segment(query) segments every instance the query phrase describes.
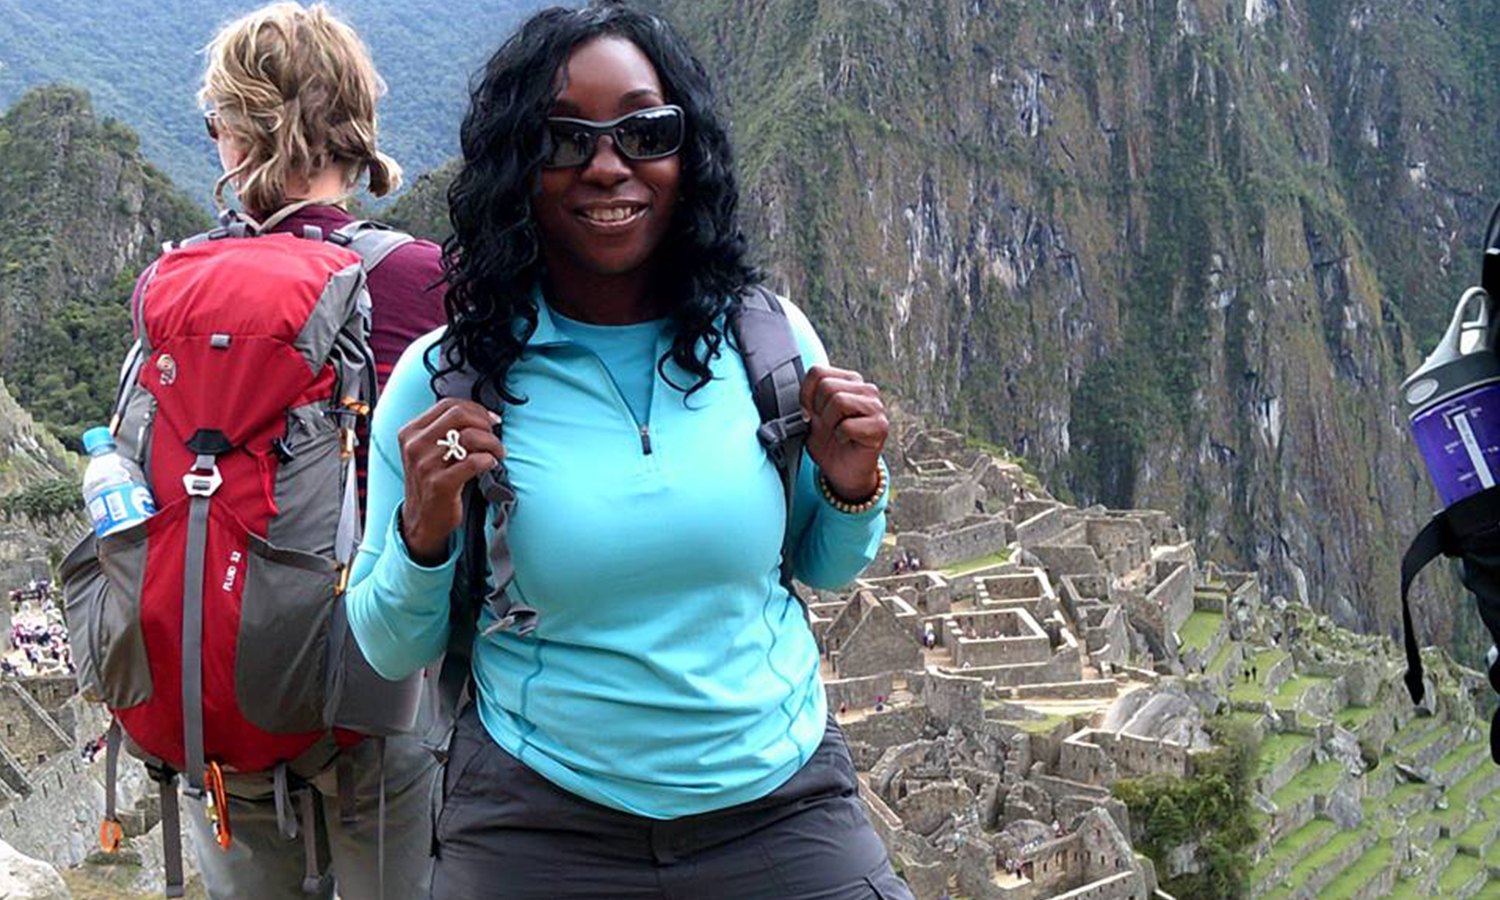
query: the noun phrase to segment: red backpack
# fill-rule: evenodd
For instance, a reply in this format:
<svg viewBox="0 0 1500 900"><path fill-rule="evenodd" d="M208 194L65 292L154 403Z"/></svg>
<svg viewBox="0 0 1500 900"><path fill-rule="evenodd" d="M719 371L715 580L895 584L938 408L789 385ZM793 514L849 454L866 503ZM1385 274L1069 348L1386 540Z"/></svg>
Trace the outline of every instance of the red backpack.
<svg viewBox="0 0 1500 900"><path fill-rule="evenodd" d="M110 735L104 846L119 845L112 780L121 733L162 786L169 896L180 896L181 870L175 818L177 775L189 796L206 800L222 846L232 839L224 805L223 772L275 772L278 792L285 793L289 768L337 729L357 735L388 735L411 729L420 695L420 674L399 683L385 682L367 665L348 628L342 596L361 535L354 452L356 428L375 402L375 366L367 341L370 312L365 273L410 238L371 223L355 223L326 236L314 227L297 234L258 234L254 224L227 216L223 227L171 247L148 271L134 312L138 341L126 363L112 427L120 454L140 466L158 512L130 529L97 540L91 532L69 555L61 569L80 689L107 704L117 720Z"/></svg>

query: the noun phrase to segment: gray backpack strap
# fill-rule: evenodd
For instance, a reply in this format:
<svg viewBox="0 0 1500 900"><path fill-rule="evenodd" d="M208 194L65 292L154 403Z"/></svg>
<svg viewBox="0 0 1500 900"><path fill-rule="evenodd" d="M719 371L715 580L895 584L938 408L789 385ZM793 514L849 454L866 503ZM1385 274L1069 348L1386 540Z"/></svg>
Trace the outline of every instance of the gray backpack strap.
<svg viewBox="0 0 1500 900"><path fill-rule="evenodd" d="M346 246L360 256L366 273L374 271L391 253L415 240L411 235L392 229L384 224L369 220L358 220L341 227L328 237L330 241Z"/></svg>
<svg viewBox="0 0 1500 900"><path fill-rule="evenodd" d="M730 320L736 343L743 357L752 395L761 419L757 435L781 477L786 501L786 529L783 541L781 565L781 583L793 596L797 596L793 586L792 527L795 491L809 426L800 404L801 385L805 374L802 356L788 316L780 301L763 286L755 285L745 291L732 309Z"/></svg>
<svg viewBox="0 0 1500 900"><path fill-rule="evenodd" d="M447 649L436 673L428 672L430 724L423 731L427 747L442 756L460 712L470 696L473 645L478 635L478 619L483 608L488 607L496 619L485 633L506 630L528 635L536 626L537 610L511 600L505 593L515 573L506 536L516 497L503 462L495 470L485 473L465 488L463 497L464 517L460 532L461 550L450 598L450 634ZM477 376L469 369L446 373L436 384L438 396L472 399ZM486 406L497 411L502 407L498 398L487 398ZM486 539L486 518L493 525L493 539ZM489 588L487 576L492 574L495 586Z"/></svg>

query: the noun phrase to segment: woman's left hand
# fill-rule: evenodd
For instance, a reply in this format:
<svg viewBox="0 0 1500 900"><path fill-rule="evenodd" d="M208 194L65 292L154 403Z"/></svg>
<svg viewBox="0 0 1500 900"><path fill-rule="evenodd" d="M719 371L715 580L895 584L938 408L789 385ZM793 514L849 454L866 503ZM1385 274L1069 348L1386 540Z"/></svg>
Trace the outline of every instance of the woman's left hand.
<svg viewBox="0 0 1500 900"><path fill-rule="evenodd" d="M879 457L889 434L889 424L878 386L865 381L858 372L816 365L805 376L801 393L801 405L810 422L810 432L806 447L834 492L842 499L858 504L871 497L879 484Z"/></svg>

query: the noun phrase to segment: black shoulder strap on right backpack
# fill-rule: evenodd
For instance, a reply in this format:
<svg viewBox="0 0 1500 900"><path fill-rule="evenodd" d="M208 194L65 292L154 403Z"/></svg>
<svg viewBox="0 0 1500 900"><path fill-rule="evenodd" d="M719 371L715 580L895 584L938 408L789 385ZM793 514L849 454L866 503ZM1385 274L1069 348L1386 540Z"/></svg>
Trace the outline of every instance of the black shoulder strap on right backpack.
<svg viewBox="0 0 1500 900"><path fill-rule="evenodd" d="M1500 485L1462 499L1435 515L1419 533L1403 556L1401 570L1401 590L1404 645L1408 668L1404 680L1413 701L1419 703L1424 699L1423 667L1408 598L1410 587L1422 569L1439 556L1457 558L1461 565L1461 580L1474 595L1480 615L1493 639L1500 643ZM1490 742L1492 759L1500 764L1500 710L1496 711L1491 727ZM1488 675L1492 688L1500 692L1500 659L1490 662Z"/></svg>

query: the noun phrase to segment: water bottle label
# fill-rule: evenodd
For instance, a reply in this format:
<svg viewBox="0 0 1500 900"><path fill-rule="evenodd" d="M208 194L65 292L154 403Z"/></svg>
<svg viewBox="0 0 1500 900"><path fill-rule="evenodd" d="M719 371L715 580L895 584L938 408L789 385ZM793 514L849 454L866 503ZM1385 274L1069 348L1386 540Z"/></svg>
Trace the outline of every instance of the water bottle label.
<svg viewBox="0 0 1500 900"><path fill-rule="evenodd" d="M123 484L110 487L92 499L87 505L94 524L96 534L102 536L147 518L155 512L154 502L148 490L139 485Z"/></svg>
<svg viewBox="0 0 1500 900"><path fill-rule="evenodd" d="M1413 418L1412 431L1435 487L1446 506L1494 485L1500 475L1500 385L1489 385L1436 405Z"/></svg>

